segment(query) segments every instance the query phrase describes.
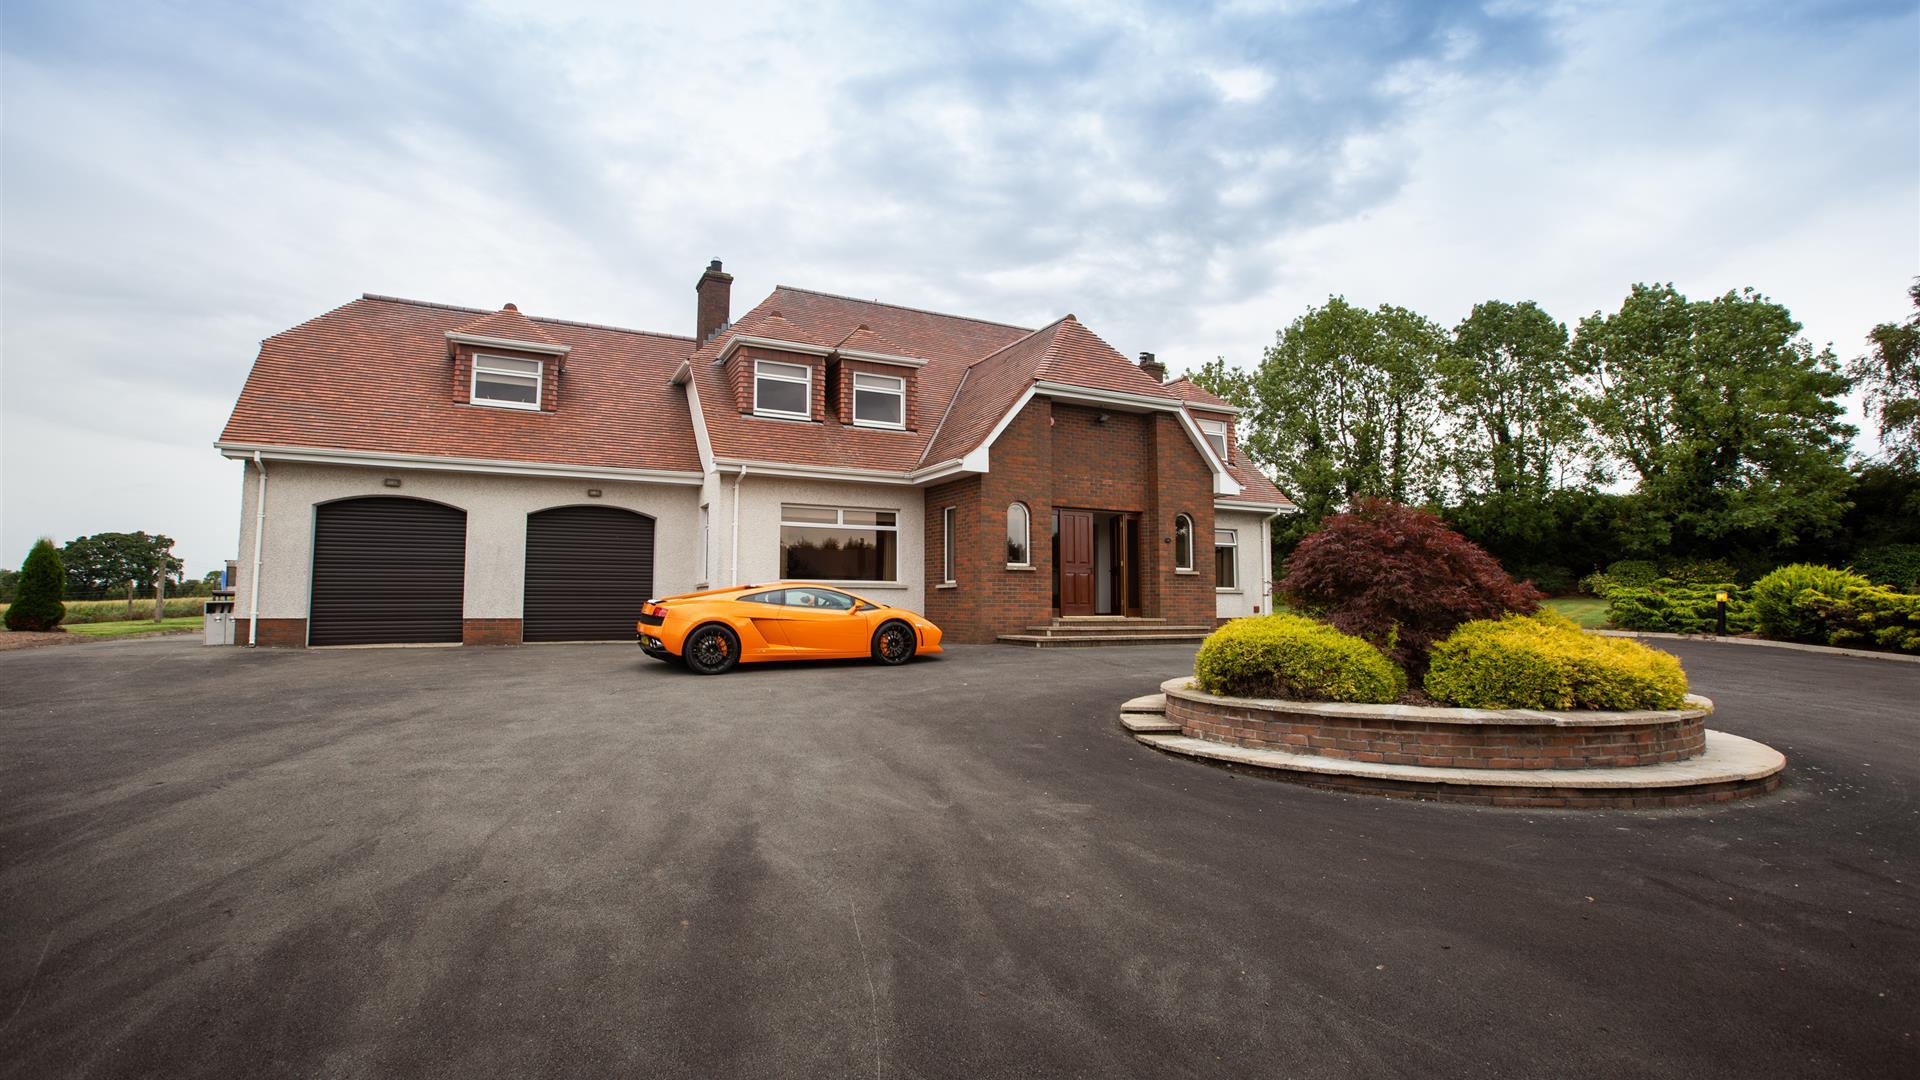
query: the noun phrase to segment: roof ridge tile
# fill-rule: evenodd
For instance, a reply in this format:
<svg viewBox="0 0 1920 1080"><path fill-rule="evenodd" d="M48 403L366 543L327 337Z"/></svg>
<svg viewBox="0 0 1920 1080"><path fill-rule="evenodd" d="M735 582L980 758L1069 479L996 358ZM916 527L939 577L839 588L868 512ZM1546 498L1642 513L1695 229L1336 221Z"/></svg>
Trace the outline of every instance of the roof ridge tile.
<svg viewBox="0 0 1920 1080"><path fill-rule="evenodd" d="M881 301L876 299L851 296L784 284L776 284L775 291L785 290L855 303L865 304L945 318L1024 331L1030 328L1011 323Z"/></svg>

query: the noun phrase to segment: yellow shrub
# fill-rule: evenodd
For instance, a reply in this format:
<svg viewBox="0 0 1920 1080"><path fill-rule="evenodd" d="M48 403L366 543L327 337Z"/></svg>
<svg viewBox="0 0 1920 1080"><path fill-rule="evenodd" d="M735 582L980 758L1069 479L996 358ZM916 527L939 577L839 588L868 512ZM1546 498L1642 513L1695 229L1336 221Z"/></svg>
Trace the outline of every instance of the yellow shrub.
<svg viewBox="0 0 1920 1080"><path fill-rule="evenodd" d="M1473 708L1590 709L1676 709L1683 705L1688 683L1676 657L1629 640L1586 634L1561 617L1511 616L1500 620L1467 622L1433 649L1424 688L1431 697L1447 704Z"/></svg>
<svg viewBox="0 0 1920 1080"><path fill-rule="evenodd" d="M1195 666L1196 681L1202 690L1218 695L1298 700L1377 703L1395 701L1406 688L1406 675L1374 647L1363 640L1301 615L1278 614L1235 620L1211 634L1200 647Z"/></svg>

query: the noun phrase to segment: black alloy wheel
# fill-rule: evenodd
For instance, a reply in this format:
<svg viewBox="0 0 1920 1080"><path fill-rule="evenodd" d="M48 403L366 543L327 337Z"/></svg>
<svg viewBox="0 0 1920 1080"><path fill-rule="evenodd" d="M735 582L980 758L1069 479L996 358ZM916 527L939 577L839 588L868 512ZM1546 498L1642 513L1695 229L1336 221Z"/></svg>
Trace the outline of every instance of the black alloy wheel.
<svg viewBox="0 0 1920 1080"><path fill-rule="evenodd" d="M915 634L909 626L900 622L890 622L883 625L875 635L873 643L873 658L882 664L893 665L903 664L914 657L916 646Z"/></svg>
<svg viewBox="0 0 1920 1080"><path fill-rule="evenodd" d="M740 650L739 638L731 629L720 625L708 625L696 629L688 638L683 647L683 661L690 671L703 675L717 675L731 670L738 662Z"/></svg>

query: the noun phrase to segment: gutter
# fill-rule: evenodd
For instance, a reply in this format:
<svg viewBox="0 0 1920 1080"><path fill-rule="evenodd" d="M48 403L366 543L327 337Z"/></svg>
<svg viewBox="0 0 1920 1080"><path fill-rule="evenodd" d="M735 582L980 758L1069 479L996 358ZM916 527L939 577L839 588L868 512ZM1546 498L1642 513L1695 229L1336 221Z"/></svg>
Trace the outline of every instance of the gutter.
<svg viewBox="0 0 1920 1080"><path fill-rule="evenodd" d="M261 452L257 449L253 455L253 462L259 475L256 503L255 541L254 546L252 572L249 583L250 589L249 648L256 647L260 604L260 578L262 563L263 535L267 486L267 474Z"/></svg>
<svg viewBox="0 0 1920 1080"><path fill-rule="evenodd" d="M739 513L741 484L748 470L744 463L739 466L732 501L731 552L731 564L732 578L736 583L740 580L738 569L739 543Z"/></svg>

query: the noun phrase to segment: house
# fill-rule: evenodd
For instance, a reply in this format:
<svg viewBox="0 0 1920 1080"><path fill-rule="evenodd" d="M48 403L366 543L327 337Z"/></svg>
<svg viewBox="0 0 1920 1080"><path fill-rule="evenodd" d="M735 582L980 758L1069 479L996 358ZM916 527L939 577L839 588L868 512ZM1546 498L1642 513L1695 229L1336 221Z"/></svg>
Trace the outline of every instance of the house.
<svg viewBox="0 0 1920 1080"><path fill-rule="evenodd" d="M1070 314L1037 330L783 286L732 322L729 275L717 259L699 276L692 337L622 328L369 295L265 340L217 448L244 465L236 639L269 647L371 643L507 643L628 637L643 599L706 587L787 578L830 580L882 602L925 612L954 640L980 642L1061 616L1136 616L1194 625L1268 610L1270 520L1292 506L1238 451L1233 408L1184 379L1168 382L1150 353L1131 363Z"/></svg>

